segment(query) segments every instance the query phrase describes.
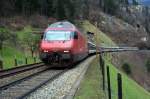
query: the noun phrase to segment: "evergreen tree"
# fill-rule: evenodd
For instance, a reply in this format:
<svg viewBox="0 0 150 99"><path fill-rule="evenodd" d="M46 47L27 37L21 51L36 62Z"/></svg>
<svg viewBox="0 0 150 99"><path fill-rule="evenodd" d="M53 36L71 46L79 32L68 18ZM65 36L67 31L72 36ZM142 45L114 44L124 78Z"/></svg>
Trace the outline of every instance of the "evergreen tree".
<svg viewBox="0 0 150 99"><path fill-rule="evenodd" d="M129 3L129 1L127 0L119 0L119 3L122 4L128 5Z"/></svg>
<svg viewBox="0 0 150 99"><path fill-rule="evenodd" d="M117 7L118 9L118 4L117 6L116 0L104 0L104 12L110 13L111 14L115 14Z"/></svg>
<svg viewBox="0 0 150 99"><path fill-rule="evenodd" d="M125 0L125 4L128 5L129 5L129 1L127 0Z"/></svg>
<svg viewBox="0 0 150 99"><path fill-rule="evenodd" d="M105 7L104 6L104 0L99 0L100 9L101 8Z"/></svg>
<svg viewBox="0 0 150 99"><path fill-rule="evenodd" d="M47 12L48 10L47 15L50 16L54 16L55 10L53 6L54 1L52 0L47 0L47 4L48 2L47 7Z"/></svg>
<svg viewBox="0 0 150 99"><path fill-rule="evenodd" d="M69 20L72 20L73 19L75 15L74 16L75 12L75 5L72 1L71 3L71 0L67 0L66 4L68 15L69 16L67 16Z"/></svg>
<svg viewBox="0 0 150 99"><path fill-rule="evenodd" d="M138 4L137 0L132 0L133 5L138 5Z"/></svg>
<svg viewBox="0 0 150 99"><path fill-rule="evenodd" d="M66 15L64 5L64 1L62 0L57 0L57 4L56 11L57 15L56 13L58 19L60 20L64 20L66 17Z"/></svg>

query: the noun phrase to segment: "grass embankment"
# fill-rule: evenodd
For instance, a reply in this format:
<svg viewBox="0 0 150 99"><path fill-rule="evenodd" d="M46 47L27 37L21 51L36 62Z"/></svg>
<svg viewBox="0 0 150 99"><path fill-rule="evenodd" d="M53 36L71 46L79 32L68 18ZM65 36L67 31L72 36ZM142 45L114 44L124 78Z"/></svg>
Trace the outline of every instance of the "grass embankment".
<svg viewBox="0 0 150 99"><path fill-rule="evenodd" d="M112 94L112 99L117 99L117 73L121 73L122 74L122 78L123 94L123 99L150 99L150 93L145 90L144 88L137 84L134 80L130 79L127 75L117 69L116 68L116 67L112 65L112 64L107 61L106 62L106 66L109 66L110 68L110 76L111 80Z"/></svg>
<svg viewBox="0 0 150 99"><path fill-rule="evenodd" d="M106 99L104 92L102 90L102 82L100 69L99 64L97 59L95 59L90 65L90 66L87 71L85 75L85 77L81 83L80 87L75 96L75 99ZM82 23L83 24L78 24L84 31L85 34L87 31L91 32L96 33L97 37L98 44L100 45L115 46L115 42L114 44L113 41L106 35L98 29L88 21L81 21L78 23Z"/></svg>
<svg viewBox="0 0 150 99"><path fill-rule="evenodd" d="M17 60L18 66L26 64L25 63L25 59L27 56L28 60L28 64L34 63L34 60L32 56L31 58L31 54L29 50L27 49L23 49L28 47L25 44L24 38L28 35L27 34L32 32L32 27L30 26L26 26L26 28L25 26L22 30L13 32L16 33L17 41L16 41L18 45L16 46L15 47L13 43L12 45L12 41L7 40L4 44L3 48L1 52L1 54L3 62L3 69L15 68L14 67L15 63L14 59L16 58ZM36 58L37 61L40 61L38 60L40 59Z"/></svg>
<svg viewBox="0 0 150 99"><path fill-rule="evenodd" d="M97 63L98 63L97 60L94 60L90 65L85 75L85 77L83 81L81 82L80 87L75 96L75 99L105 99L103 98L104 96L104 92L102 90L102 85L101 81L102 82L100 74L100 68Z"/></svg>
<svg viewBox="0 0 150 99"><path fill-rule="evenodd" d="M138 85L135 81L131 79L124 73L119 70L108 61L109 60L113 57L110 55L106 55L105 60L107 60L106 62L106 66L110 66L110 73L111 83L112 99L118 99L117 96L117 73L121 73L122 74L123 90L123 99L150 99L150 93L148 93L145 89ZM79 91L78 89L76 96L75 94L75 99L103 99L103 95L100 86L102 82L99 75L100 75L98 64L99 64L98 61L95 60L90 66L80 86ZM82 28L84 28L86 32L87 31L94 32L98 31L98 37L99 45L102 41L106 46L115 46L114 42L108 37L100 31L97 29L87 21L84 21L82 25Z"/></svg>
<svg viewBox="0 0 150 99"><path fill-rule="evenodd" d="M82 32L87 33L88 31L94 33L95 33L95 34L97 38L97 43L102 46L104 45L105 46L116 46L116 44L105 34L101 31L88 21L78 21L77 23L77 27L78 25L81 29L82 27L82 30L85 30Z"/></svg>
<svg viewBox="0 0 150 99"><path fill-rule="evenodd" d="M3 49L3 53L2 57L3 55L3 60L4 64L3 65L3 69L5 69L14 68L15 64L15 59L14 61L15 57L17 59L18 67L20 65L24 65L25 63L25 57L27 56L28 60L28 64L34 63L34 59L28 54L29 55L25 55L26 54L22 52L17 50L17 49L10 47L6 46L8 47L4 47Z"/></svg>
<svg viewBox="0 0 150 99"><path fill-rule="evenodd" d="M106 99L103 91L102 90L102 80L100 74L101 76L99 69L99 64L97 60L95 59L90 65L90 66L87 71L85 75L85 77L81 83L79 89L76 94L75 97L75 99ZM121 72L117 69L112 64L107 61L106 62L106 66L109 66L110 68L110 73L111 85L112 99L118 99L117 94L117 73L121 73L122 77L123 93L123 99L150 99L150 93L148 93L145 89L140 86L134 81L127 76L127 75L122 72ZM107 95L107 91L106 89L106 93Z"/></svg>

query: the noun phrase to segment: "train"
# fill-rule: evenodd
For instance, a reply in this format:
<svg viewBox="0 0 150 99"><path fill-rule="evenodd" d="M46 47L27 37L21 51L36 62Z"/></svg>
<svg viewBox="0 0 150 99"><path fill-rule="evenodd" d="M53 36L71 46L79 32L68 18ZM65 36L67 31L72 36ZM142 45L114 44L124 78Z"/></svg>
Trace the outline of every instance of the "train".
<svg viewBox="0 0 150 99"><path fill-rule="evenodd" d="M56 63L61 64L63 62L75 63L76 62L82 60L88 56L89 54L88 42L85 36L78 30L76 26L71 23L67 21L60 21L62 22L57 22L52 24L45 30L40 43L40 58L44 63L49 64Z"/></svg>

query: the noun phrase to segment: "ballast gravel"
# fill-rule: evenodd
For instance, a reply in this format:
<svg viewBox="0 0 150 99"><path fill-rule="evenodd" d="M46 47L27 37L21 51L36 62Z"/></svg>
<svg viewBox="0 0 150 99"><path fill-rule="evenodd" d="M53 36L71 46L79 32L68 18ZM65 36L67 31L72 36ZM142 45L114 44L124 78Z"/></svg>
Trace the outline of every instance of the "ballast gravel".
<svg viewBox="0 0 150 99"><path fill-rule="evenodd" d="M77 66L75 68L71 69L67 72L62 75L61 76L50 83L48 83L45 85L44 85L40 88L31 94L31 95L25 98L30 99L64 99L67 95L68 94L69 94L73 86L78 80L82 73L86 71L90 63L91 63L95 56L93 56L87 59L83 62L81 63Z"/></svg>

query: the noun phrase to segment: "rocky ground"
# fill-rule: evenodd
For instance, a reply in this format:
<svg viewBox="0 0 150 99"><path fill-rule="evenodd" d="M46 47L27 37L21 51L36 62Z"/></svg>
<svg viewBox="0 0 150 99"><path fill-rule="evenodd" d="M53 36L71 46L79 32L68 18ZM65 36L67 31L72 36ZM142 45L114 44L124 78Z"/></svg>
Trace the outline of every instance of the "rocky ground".
<svg viewBox="0 0 150 99"><path fill-rule="evenodd" d="M145 37L148 37L147 31L146 33L142 27L140 27L138 28L133 26L126 22L120 19L113 16L110 16L106 14L102 13L100 13L100 23L98 23L98 26L100 29L101 30L105 33L112 38L112 40L118 44L118 45L123 46L133 46L138 45L136 44L143 41L141 40Z"/></svg>

